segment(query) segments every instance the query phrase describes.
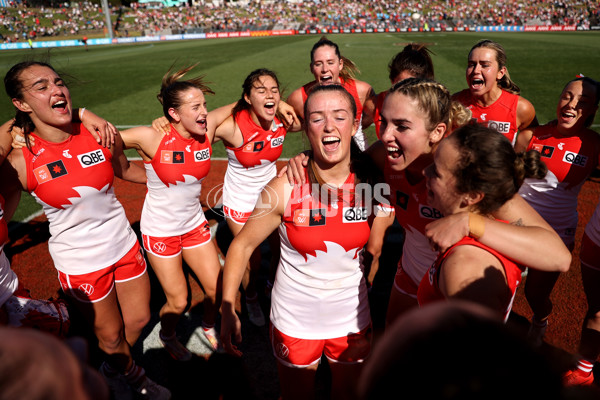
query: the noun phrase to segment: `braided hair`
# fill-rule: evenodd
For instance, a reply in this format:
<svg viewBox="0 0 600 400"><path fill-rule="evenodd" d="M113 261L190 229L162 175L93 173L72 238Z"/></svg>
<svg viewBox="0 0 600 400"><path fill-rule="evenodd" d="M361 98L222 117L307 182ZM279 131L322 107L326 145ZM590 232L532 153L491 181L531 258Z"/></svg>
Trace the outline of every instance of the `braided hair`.
<svg viewBox="0 0 600 400"><path fill-rule="evenodd" d="M450 129L464 125L471 119L471 112L458 102L451 99L451 94L444 85L433 80L420 78L409 78L394 84L388 93L401 93L417 101L419 109L428 115L426 129L433 130L438 124L443 123Z"/></svg>

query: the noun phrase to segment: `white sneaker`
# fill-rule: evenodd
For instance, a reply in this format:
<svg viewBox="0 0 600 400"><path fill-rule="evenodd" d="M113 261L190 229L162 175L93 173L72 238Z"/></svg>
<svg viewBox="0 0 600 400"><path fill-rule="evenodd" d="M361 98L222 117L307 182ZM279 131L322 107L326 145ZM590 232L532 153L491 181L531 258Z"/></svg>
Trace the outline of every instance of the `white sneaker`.
<svg viewBox="0 0 600 400"><path fill-rule="evenodd" d="M103 363L99 369L100 373L105 380L108 386L111 393L111 398L115 400L133 400L133 393L132 389L127 382L124 375L120 374L116 372L111 372L110 369L106 363Z"/></svg>
<svg viewBox="0 0 600 400"><path fill-rule="evenodd" d="M256 326L261 327L265 325L265 317L261 308L258 300L252 302L246 301L246 306L249 320Z"/></svg>
<svg viewBox="0 0 600 400"><path fill-rule="evenodd" d="M145 379L141 386L139 386L136 390L142 397L143 399L154 400L171 400L171 392L166 388L158 384L146 376Z"/></svg>

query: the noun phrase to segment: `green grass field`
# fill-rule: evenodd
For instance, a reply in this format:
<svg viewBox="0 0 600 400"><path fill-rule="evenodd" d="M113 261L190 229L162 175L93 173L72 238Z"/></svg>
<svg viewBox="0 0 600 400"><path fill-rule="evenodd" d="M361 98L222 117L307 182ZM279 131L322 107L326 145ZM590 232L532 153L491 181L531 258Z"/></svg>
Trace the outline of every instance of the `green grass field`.
<svg viewBox="0 0 600 400"><path fill-rule="evenodd" d="M173 65L178 68L190 64L199 63L193 73L204 76L216 94L207 98L209 109L236 101L241 93L241 84L248 73L257 68L269 68L276 72L281 83L284 99L296 88L312 79L309 67L309 51L320 36L304 35L300 36L200 40L108 46L90 46L87 52L81 47L10 51L0 51L0 68L3 75L15 63L31 58L47 60L68 79L74 106L86 107L118 126L146 125L163 112L156 98L163 74ZM408 42L426 42L433 51L436 78L454 92L465 87L465 70L468 51L479 39L486 38L498 41L505 47L508 57L507 65L512 79L520 86L523 96L534 104L540 124L554 118L556 101L565 83L579 73L600 80L600 32L546 32L541 33L466 33L348 34L330 35L329 38L339 44L342 54L355 62L361 71L360 79L368 82L379 92L389 88L387 63ZM301 135L290 134L285 142L283 157L289 157L304 149L305 145ZM3 122L13 116L13 107L6 95L0 98L0 118ZM26 196L15 219L20 220L31 213L32 201ZM214 150L214 157L225 157L223 145L217 144ZM599 118L594 125L597 130L600 125ZM368 134L373 137L372 127Z"/></svg>

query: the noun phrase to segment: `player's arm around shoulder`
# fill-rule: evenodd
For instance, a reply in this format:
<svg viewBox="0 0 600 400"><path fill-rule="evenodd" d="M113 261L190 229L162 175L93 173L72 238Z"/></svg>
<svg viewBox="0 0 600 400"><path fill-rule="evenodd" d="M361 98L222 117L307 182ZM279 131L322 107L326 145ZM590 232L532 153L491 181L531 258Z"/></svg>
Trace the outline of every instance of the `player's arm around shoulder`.
<svg viewBox="0 0 600 400"><path fill-rule="evenodd" d="M533 137L534 133L534 129L526 129L518 132L514 148L517 153L523 152L527 151L527 149Z"/></svg>
<svg viewBox="0 0 600 400"><path fill-rule="evenodd" d="M517 120L518 130L521 131L529 127L532 128L538 126L539 124L537 120L535 109L531 102L524 98L520 96L517 105Z"/></svg>
<svg viewBox="0 0 600 400"><path fill-rule="evenodd" d="M123 144L123 148L128 149L135 149L146 161L153 158L162 138L165 134L154 129L155 128L144 126L140 126L118 132Z"/></svg>
<svg viewBox="0 0 600 400"><path fill-rule="evenodd" d="M374 121L376 107L378 95L372 90L371 95L367 97L363 103L362 116L363 128L370 126Z"/></svg>
<svg viewBox="0 0 600 400"><path fill-rule="evenodd" d="M115 176L131 182L145 184L147 179L146 178L145 169L141 166L131 162L127 158L124 152L124 143L120 134L115 136L114 146L109 149L112 153L112 164Z"/></svg>
<svg viewBox="0 0 600 400"><path fill-rule="evenodd" d="M493 214L496 219L508 221L509 224L492 220L486 220L485 234L478 240L522 265L544 271L556 271L565 272L569 269L571 262L571 254L556 231L517 193Z"/></svg>
<svg viewBox="0 0 600 400"><path fill-rule="evenodd" d="M16 185L18 181L22 190L27 191L27 171L25 158L21 149L17 149L10 152L2 164L1 172L2 174L2 185Z"/></svg>
<svg viewBox="0 0 600 400"><path fill-rule="evenodd" d="M221 140L225 145L233 148L237 148L243 145L244 140L243 135L239 127L236 123L232 115L231 115L223 121L214 129L214 133L212 141L213 143Z"/></svg>
<svg viewBox="0 0 600 400"><path fill-rule="evenodd" d="M292 106L295 111L298 118L303 122L304 116L304 102L302 96L302 88L297 88L299 89L294 90L286 100L286 104L287 103Z"/></svg>

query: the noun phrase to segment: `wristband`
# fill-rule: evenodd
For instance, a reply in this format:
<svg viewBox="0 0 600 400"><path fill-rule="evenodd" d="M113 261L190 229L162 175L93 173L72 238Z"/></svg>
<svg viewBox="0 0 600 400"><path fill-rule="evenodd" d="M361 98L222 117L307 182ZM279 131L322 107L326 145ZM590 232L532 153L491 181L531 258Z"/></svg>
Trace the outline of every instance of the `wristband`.
<svg viewBox="0 0 600 400"><path fill-rule="evenodd" d="M79 117L80 121L82 121L82 117L86 109L85 107L81 108L79 110Z"/></svg>
<svg viewBox="0 0 600 400"><path fill-rule="evenodd" d="M469 212L468 216L469 236L476 239L480 239L484 235L485 229L485 217L475 213Z"/></svg>

